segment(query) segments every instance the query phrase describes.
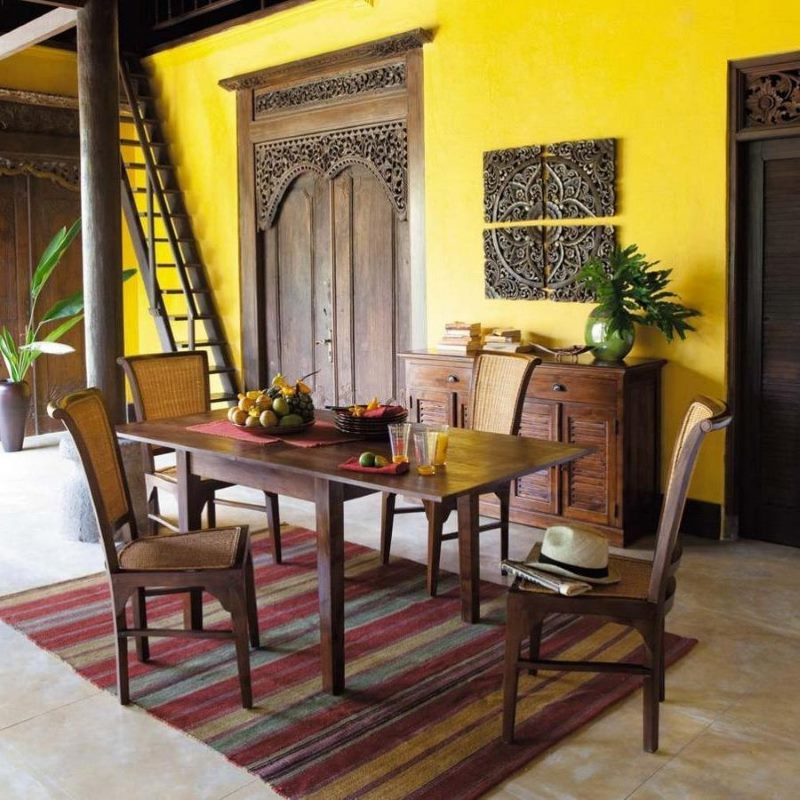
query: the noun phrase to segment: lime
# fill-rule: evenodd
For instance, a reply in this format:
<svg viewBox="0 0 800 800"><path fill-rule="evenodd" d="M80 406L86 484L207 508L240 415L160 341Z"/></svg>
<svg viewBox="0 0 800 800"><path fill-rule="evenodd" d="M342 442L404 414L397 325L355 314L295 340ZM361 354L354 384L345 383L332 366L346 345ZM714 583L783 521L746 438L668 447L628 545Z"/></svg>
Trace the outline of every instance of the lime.
<svg viewBox="0 0 800 800"><path fill-rule="evenodd" d="M299 426L303 424L303 418L296 414L287 414L281 418L279 424L284 427L290 427Z"/></svg>
<svg viewBox="0 0 800 800"><path fill-rule="evenodd" d="M366 451L361 454L359 458L359 464L363 467L374 467L376 460L376 455L370 451Z"/></svg>
<svg viewBox="0 0 800 800"><path fill-rule="evenodd" d="M375 467L384 467L389 464L389 460L385 457L381 455L376 455L374 462Z"/></svg>

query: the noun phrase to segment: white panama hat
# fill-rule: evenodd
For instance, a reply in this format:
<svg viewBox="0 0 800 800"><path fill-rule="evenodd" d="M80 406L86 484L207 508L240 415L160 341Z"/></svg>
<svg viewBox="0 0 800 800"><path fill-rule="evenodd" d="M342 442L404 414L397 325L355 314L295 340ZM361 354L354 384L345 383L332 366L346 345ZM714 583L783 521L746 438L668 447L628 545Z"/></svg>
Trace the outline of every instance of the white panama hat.
<svg viewBox="0 0 800 800"><path fill-rule="evenodd" d="M594 584L611 584L620 581L619 573L608 568L608 543L604 537L589 531L565 526L554 526L546 529L544 538L535 561L526 562L537 569Z"/></svg>

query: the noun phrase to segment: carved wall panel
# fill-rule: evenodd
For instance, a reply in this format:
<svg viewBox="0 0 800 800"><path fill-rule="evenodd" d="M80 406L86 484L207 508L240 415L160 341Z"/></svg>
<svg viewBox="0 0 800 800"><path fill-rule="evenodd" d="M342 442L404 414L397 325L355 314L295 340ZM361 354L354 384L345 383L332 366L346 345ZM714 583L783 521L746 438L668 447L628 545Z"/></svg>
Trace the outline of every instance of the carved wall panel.
<svg viewBox="0 0 800 800"><path fill-rule="evenodd" d="M539 219L543 217L543 206L542 147L537 146L485 152L484 157L484 199L485 221L490 222L506 222Z"/></svg>
<svg viewBox="0 0 800 800"><path fill-rule="evenodd" d="M548 299L558 301L592 302L594 298L575 280L583 264L590 258L596 256L607 261L613 251L615 240L614 228L609 226L559 225L555 226L515 226L484 231L485 279L485 297L496 299Z"/></svg>
<svg viewBox="0 0 800 800"><path fill-rule="evenodd" d="M22 156L0 155L0 175L27 175L51 180L63 187L75 191L80 191L80 164L78 160L47 158L41 158Z"/></svg>
<svg viewBox="0 0 800 800"><path fill-rule="evenodd" d="M770 72L766 74L747 74L745 79L744 127L771 127L795 124L800 124L800 68L790 70Z"/></svg>
<svg viewBox="0 0 800 800"><path fill-rule="evenodd" d="M406 83L406 69L405 62L371 68L314 80L290 87L256 92L254 98L255 118L260 118L268 114L362 95L371 95L403 87Z"/></svg>
<svg viewBox="0 0 800 800"><path fill-rule="evenodd" d="M69 108L36 105L29 103L0 100L0 130L13 132L75 137L79 136L79 123L77 110Z"/></svg>
<svg viewBox="0 0 800 800"><path fill-rule="evenodd" d="M258 226L263 230L267 229L273 222L282 197L291 183L298 175L310 171L331 178L351 164L363 164L380 180L400 218L405 220L407 211L408 153L408 137L405 120L384 124L354 128L277 141L258 143L255 147L255 171Z"/></svg>
<svg viewBox="0 0 800 800"><path fill-rule="evenodd" d="M546 146L543 155L543 175L545 199L545 219L575 219L615 215L615 139L601 139L558 143Z"/></svg>
<svg viewBox="0 0 800 800"><path fill-rule="evenodd" d="M515 226L484 231L485 277L485 294L486 298L521 299L543 299L547 297L545 290L545 259L543 229L537 226Z"/></svg>
<svg viewBox="0 0 800 800"><path fill-rule="evenodd" d="M575 278L585 262L593 257L598 257L607 263L613 252L615 241L615 232L613 226L581 225L545 227L546 279L549 300L561 301L593 302L594 298Z"/></svg>
<svg viewBox="0 0 800 800"><path fill-rule="evenodd" d="M492 151L484 153L484 208L486 222L501 222L542 219L577 219L589 217L612 216L615 212L615 139L599 139L577 141Z"/></svg>

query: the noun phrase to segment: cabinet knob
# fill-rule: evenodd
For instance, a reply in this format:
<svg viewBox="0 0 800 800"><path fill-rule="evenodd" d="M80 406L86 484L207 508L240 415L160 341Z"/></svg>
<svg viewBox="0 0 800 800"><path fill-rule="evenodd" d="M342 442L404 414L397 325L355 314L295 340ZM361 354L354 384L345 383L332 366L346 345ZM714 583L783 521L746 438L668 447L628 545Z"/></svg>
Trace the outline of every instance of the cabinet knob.
<svg viewBox="0 0 800 800"><path fill-rule="evenodd" d="M556 383L552 385L552 391L557 392L562 392L566 391L566 387L562 384Z"/></svg>
<svg viewBox="0 0 800 800"><path fill-rule="evenodd" d="M450 383L455 383L459 381L458 375L450 374L447 377L447 382Z"/></svg>

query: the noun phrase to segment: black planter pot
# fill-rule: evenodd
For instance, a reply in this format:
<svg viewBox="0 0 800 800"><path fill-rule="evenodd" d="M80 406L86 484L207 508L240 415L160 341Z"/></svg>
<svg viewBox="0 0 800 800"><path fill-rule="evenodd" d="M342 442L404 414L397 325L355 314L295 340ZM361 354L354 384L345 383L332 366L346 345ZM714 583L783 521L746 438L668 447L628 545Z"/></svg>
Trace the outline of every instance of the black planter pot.
<svg viewBox="0 0 800 800"><path fill-rule="evenodd" d="M22 449L25 432L31 401L31 391L29 385L25 382L15 382L8 380L0 380L0 441L5 452L16 452Z"/></svg>

